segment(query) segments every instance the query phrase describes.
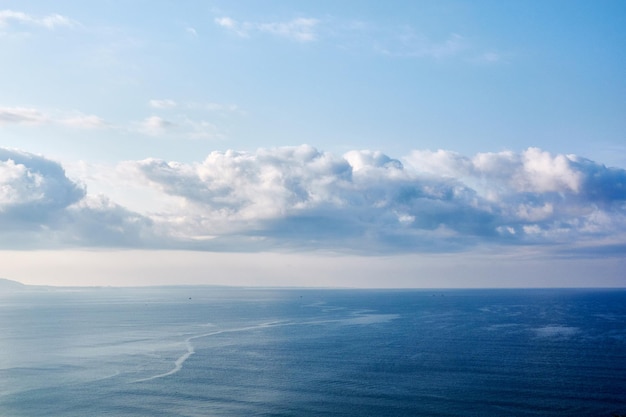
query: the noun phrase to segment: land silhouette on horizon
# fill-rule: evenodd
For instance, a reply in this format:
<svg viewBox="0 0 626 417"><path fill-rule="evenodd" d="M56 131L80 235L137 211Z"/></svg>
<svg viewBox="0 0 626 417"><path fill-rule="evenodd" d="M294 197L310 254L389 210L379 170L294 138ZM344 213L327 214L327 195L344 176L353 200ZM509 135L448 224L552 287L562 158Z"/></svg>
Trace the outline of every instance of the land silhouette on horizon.
<svg viewBox="0 0 626 417"><path fill-rule="evenodd" d="M5 278L0 278L0 289L23 289L28 286L18 281L17 281Z"/></svg>

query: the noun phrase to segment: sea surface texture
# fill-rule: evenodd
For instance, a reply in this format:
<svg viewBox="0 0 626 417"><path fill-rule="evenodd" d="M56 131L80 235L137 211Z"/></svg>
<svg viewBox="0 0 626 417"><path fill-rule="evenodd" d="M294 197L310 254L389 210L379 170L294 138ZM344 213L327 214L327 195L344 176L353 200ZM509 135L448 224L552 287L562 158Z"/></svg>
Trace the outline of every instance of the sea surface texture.
<svg viewBox="0 0 626 417"><path fill-rule="evenodd" d="M236 289L205 287L135 288L137 289L20 289L0 293L0 416L481 416L601 416L626 415L626 290L386 290Z"/></svg>

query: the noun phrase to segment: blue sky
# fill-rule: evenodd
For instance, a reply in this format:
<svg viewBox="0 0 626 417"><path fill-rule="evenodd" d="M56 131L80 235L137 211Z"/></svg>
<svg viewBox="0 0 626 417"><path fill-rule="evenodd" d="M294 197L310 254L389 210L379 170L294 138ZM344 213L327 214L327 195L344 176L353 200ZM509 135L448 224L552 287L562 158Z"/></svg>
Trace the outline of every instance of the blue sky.
<svg viewBox="0 0 626 417"><path fill-rule="evenodd" d="M0 227L0 275L32 283L136 285L174 283L436 287L471 286L622 286L626 251L626 7L624 1L473 2L445 1L316 1L312 2L260 1L110 1L92 2L0 1Z"/></svg>

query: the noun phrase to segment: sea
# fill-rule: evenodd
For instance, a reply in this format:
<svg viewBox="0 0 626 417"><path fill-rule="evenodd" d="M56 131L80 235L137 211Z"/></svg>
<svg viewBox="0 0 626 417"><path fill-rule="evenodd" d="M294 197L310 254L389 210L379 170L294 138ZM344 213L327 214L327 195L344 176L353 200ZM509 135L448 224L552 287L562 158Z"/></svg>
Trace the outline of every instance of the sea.
<svg viewBox="0 0 626 417"><path fill-rule="evenodd" d="M0 416L388 416L626 416L626 289L535 289L391 290L236 288L206 287L96 288L25 287L0 292Z"/></svg>

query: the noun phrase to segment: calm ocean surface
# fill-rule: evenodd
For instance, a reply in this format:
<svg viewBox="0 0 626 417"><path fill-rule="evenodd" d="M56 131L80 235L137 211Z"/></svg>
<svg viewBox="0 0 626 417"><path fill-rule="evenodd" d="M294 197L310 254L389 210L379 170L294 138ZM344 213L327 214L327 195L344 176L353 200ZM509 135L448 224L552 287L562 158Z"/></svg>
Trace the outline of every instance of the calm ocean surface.
<svg viewBox="0 0 626 417"><path fill-rule="evenodd" d="M626 413L626 290L424 290L420 291L259 289L231 289L207 287L176 287L172 288L31 290L0 293L0 416L398 416L608 416Z"/></svg>

